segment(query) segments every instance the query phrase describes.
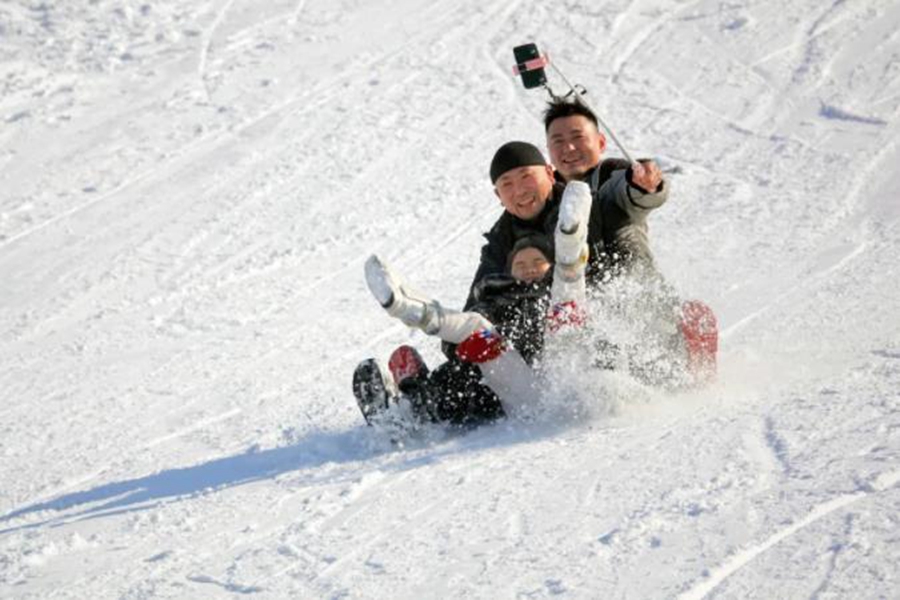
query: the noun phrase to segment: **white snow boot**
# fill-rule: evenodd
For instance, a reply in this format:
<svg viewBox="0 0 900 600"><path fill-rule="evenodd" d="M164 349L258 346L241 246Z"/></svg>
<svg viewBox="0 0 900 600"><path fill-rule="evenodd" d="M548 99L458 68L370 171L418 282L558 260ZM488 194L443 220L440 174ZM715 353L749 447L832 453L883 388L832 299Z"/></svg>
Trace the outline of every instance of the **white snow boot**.
<svg viewBox="0 0 900 600"><path fill-rule="evenodd" d="M589 186L582 182L569 182L564 191L554 238L555 258L553 281L551 288L551 317L555 316L566 322L570 320L569 314L581 313L584 309L586 295L585 272L589 255L587 240L592 199ZM569 307L564 310L557 310L562 307Z"/></svg>
<svg viewBox="0 0 900 600"><path fill-rule="evenodd" d="M592 198L589 186L585 182L574 181L567 184L563 194L554 241L555 245L555 259L558 272L567 280L573 280L581 277L586 267L589 253L587 239Z"/></svg>
<svg viewBox="0 0 900 600"><path fill-rule="evenodd" d="M437 301L425 298L410 291L383 260L376 255L372 255L365 263L365 273L367 285L375 298L390 315L400 320L408 326L420 329L430 335L434 335L440 330L443 314L443 309Z"/></svg>

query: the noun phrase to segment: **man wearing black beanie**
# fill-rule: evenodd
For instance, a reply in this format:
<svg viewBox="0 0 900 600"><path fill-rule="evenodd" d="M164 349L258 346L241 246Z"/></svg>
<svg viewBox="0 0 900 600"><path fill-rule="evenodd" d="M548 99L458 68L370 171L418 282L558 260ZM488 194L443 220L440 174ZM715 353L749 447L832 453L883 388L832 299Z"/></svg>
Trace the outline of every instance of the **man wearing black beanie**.
<svg viewBox="0 0 900 600"><path fill-rule="evenodd" d="M546 161L541 153L534 145L519 141L513 141L505 144L498 149L491 163L490 172L491 180L495 187L495 192L505 210L516 218L526 221L533 219L541 212L552 193L553 181L553 169Z"/></svg>
<svg viewBox="0 0 900 600"><path fill-rule="evenodd" d="M553 233L558 216L559 204L564 186L554 184L554 172L539 149L532 144L521 141L512 141L502 145L495 153L490 166L490 176L496 194L505 211L485 237L488 243L482 248L481 260L464 309L470 310L475 302L475 286L487 276L505 272L509 255L517 241L525 237L542 237L552 246Z"/></svg>
<svg viewBox="0 0 900 600"><path fill-rule="evenodd" d="M497 150L492 160L490 168L490 172L492 184L496 185L498 179L505 173L514 168L522 166L543 166L548 163L537 147L529 143L520 141L512 141L504 144Z"/></svg>

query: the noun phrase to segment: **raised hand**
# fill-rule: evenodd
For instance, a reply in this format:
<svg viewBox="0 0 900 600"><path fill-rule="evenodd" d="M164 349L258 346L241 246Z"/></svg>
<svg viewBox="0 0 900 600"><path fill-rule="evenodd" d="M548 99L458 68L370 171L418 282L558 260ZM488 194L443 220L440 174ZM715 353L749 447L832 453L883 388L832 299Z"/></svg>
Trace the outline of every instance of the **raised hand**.
<svg viewBox="0 0 900 600"><path fill-rule="evenodd" d="M658 165L653 161L648 161L644 162L636 162L631 165L631 179L629 183L647 193L655 193L658 189L663 180L662 172Z"/></svg>

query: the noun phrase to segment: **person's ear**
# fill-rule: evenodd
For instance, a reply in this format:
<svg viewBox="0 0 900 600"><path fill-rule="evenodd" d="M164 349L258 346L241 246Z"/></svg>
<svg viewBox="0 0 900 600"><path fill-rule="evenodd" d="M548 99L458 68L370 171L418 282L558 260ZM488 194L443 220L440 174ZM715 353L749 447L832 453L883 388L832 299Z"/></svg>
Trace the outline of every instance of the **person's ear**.
<svg viewBox="0 0 900 600"><path fill-rule="evenodd" d="M602 133L598 132L599 142L598 140L600 152L602 155L605 150L607 145L607 141L605 135Z"/></svg>
<svg viewBox="0 0 900 600"><path fill-rule="evenodd" d="M555 182L555 172L553 166L549 164L548 163L545 167L546 169L547 175L551 183Z"/></svg>

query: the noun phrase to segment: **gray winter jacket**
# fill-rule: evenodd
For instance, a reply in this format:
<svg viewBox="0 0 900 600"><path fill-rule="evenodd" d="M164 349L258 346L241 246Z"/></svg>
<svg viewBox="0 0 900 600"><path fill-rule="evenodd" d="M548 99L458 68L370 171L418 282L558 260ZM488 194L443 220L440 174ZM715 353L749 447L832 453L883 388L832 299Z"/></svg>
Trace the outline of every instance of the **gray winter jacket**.
<svg viewBox="0 0 900 600"><path fill-rule="evenodd" d="M588 285L597 285L620 273L633 271L636 267L654 270L655 266L649 244L648 214L666 201L668 194L668 182L664 180L657 191L647 192L631 183L631 170L628 162L620 159L609 159L602 162L585 176L584 181L590 185L593 197L588 238L590 249L590 260L587 275Z"/></svg>

